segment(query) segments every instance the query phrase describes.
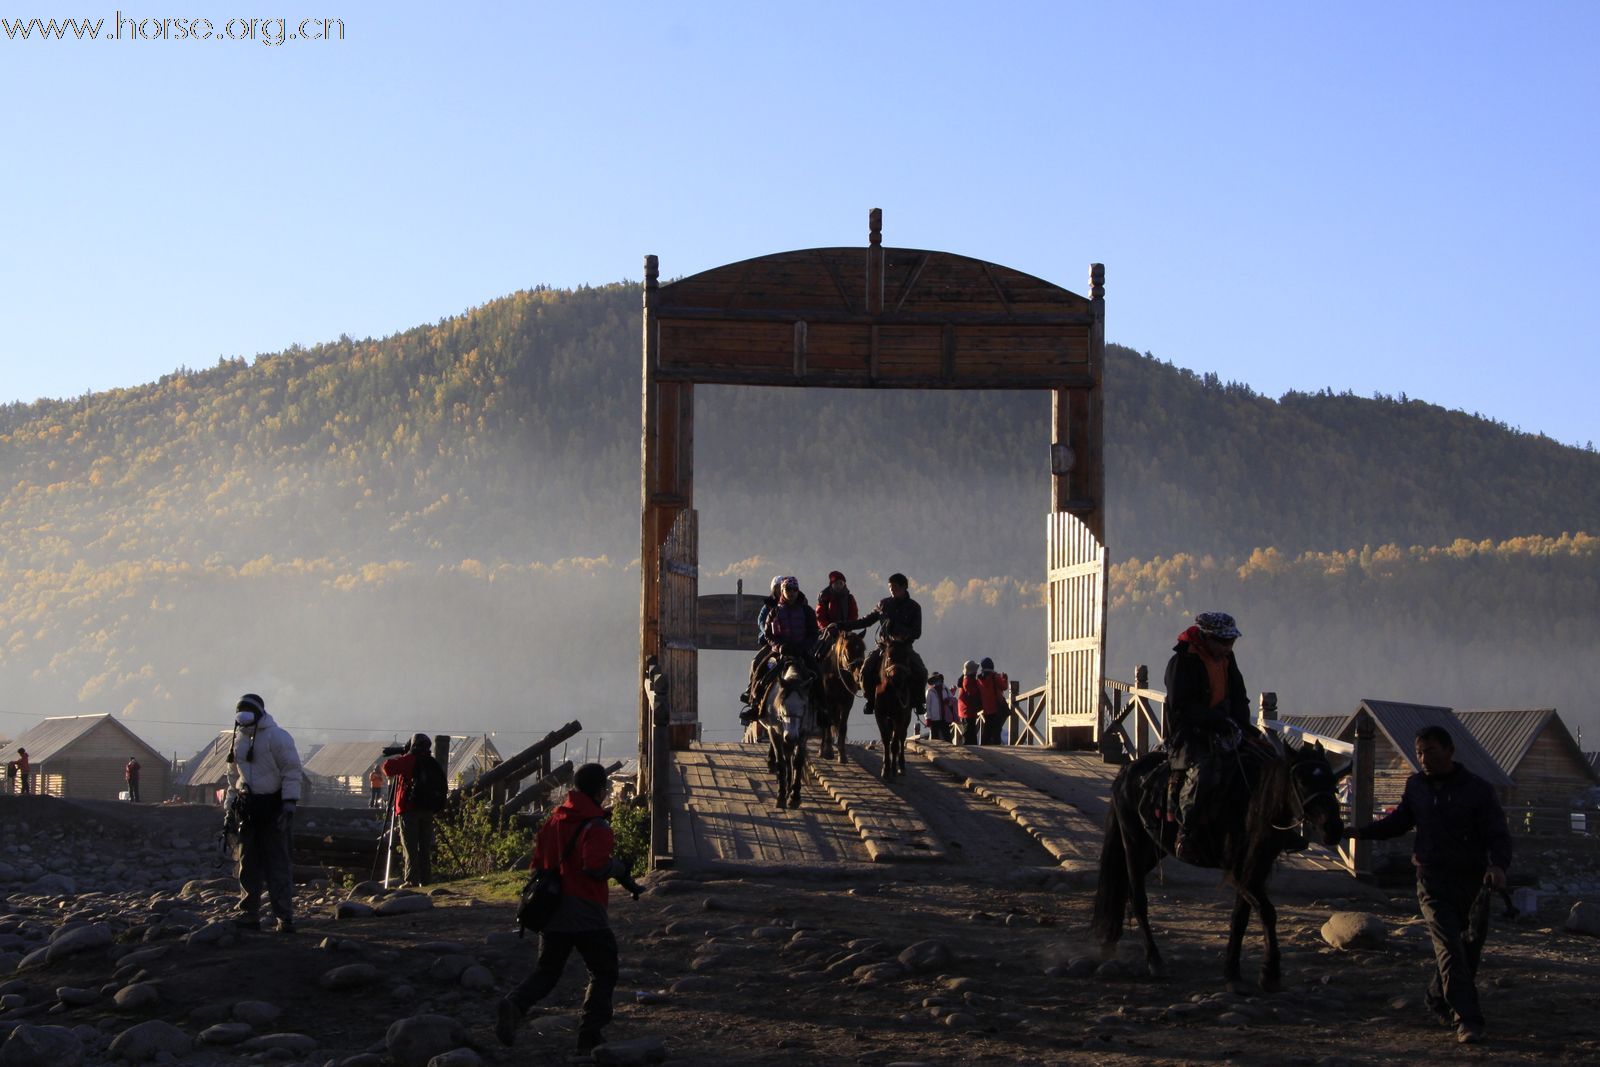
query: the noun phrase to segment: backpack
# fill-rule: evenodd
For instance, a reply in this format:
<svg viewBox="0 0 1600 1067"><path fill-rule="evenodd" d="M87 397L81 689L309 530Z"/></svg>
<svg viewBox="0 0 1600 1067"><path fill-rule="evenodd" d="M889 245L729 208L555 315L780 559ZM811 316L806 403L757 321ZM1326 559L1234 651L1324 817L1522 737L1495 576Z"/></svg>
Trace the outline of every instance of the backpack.
<svg viewBox="0 0 1600 1067"><path fill-rule="evenodd" d="M570 855L592 818L585 818L579 825L554 869L541 868L536 870L532 878L523 889L517 914L518 932L520 938L522 930L542 931L556 912L562 896L562 880L560 867Z"/></svg>
<svg viewBox="0 0 1600 1067"><path fill-rule="evenodd" d="M413 806L422 811L437 813L445 808L448 794L448 788L444 771L436 759L428 754L418 753L414 766L409 794Z"/></svg>

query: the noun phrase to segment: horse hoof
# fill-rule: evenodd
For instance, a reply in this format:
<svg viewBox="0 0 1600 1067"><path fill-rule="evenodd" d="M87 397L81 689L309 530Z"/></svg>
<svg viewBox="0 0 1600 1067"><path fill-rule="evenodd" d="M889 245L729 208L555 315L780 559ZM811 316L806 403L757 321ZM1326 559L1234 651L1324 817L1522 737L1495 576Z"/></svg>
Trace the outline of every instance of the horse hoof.
<svg viewBox="0 0 1600 1067"><path fill-rule="evenodd" d="M1261 979L1260 986L1261 990L1266 993L1273 994L1280 992L1282 987L1281 980L1277 977L1264 975Z"/></svg>
<svg viewBox="0 0 1600 1067"><path fill-rule="evenodd" d="M1147 961L1147 967L1148 977L1157 980L1165 979L1165 972L1164 963L1158 959L1154 961Z"/></svg>

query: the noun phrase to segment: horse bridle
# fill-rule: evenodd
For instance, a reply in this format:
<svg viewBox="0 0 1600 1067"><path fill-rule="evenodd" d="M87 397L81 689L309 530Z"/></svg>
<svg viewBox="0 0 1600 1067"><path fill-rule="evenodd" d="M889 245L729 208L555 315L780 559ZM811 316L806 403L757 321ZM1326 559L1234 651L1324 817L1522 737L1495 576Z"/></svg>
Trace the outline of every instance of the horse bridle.
<svg viewBox="0 0 1600 1067"><path fill-rule="evenodd" d="M846 690L854 694L862 689L860 674L866 655L864 644L861 660L854 661L843 659L837 655L833 657L835 661L835 672L841 683L845 686ZM846 631L840 631L835 637L835 651L838 641L846 637ZM847 667L849 671L848 677L846 673Z"/></svg>
<svg viewBox="0 0 1600 1067"><path fill-rule="evenodd" d="M1302 771L1315 776L1320 768L1314 765L1309 766L1291 761L1289 768L1291 782L1296 784L1291 789L1291 809L1292 821L1286 826L1273 825L1275 829L1286 831L1297 830L1303 827L1306 821L1306 811L1311 802L1321 797L1327 797L1337 809L1338 805L1337 795L1333 788L1322 789L1303 795L1298 785Z"/></svg>

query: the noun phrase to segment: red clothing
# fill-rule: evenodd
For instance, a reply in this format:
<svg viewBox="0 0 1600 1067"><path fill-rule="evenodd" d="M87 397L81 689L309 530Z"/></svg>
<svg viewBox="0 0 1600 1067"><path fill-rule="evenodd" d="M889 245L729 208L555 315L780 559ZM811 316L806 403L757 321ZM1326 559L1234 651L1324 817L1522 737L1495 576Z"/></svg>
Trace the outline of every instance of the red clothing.
<svg viewBox="0 0 1600 1067"><path fill-rule="evenodd" d="M959 720L965 722L974 720L983 708L983 693L981 684L977 678L963 675L955 687L958 705Z"/></svg>
<svg viewBox="0 0 1600 1067"><path fill-rule="evenodd" d="M381 769L384 775L398 778L395 791L394 810L397 815L403 815L415 808L411 792L414 780L413 776L416 762L416 753L408 752L387 760L383 763Z"/></svg>
<svg viewBox="0 0 1600 1067"><path fill-rule="evenodd" d="M982 709L991 720L996 716L1003 716L1008 709L1009 681L1003 673L992 671L980 671L976 679L981 697Z"/></svg>
<svg viewBox="0 0 1600 1067"><path fill-rule="evenodd" d="M818 595L815 611L819 631L834 623L852 622L859 618L857 603L853 595L846 590L841 601L830 586L824 588Z"/></svg>
<svg viewBox="0 0 1600 1067"><path fill-rule="evenodd" d="M537 835L530 869L551 869L560 866L563 893L607 907L609 899L609 872L615 841L614 833L608 821L609 810L603 809L588 795L573 789L565 801L542 826ZM592 820L582 827L582 836L569 855L563 856L584 819ZM600 878L592 877L587 871L606 871Z"/></svg>
<svg viewBox="0 0 1600 1067"><path fill-rule="evenodd" d="M130 783L134 783L138 781L141 767L136 761L130 761L125 767L125 780Z"/></svg>

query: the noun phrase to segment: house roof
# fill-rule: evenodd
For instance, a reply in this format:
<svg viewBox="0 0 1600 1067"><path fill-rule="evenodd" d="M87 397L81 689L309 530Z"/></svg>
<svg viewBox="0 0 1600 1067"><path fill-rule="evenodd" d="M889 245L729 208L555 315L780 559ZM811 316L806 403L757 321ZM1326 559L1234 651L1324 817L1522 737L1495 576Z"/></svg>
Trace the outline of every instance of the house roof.
<svg viewBox="0 0 1600 1067"><path fill-rule="evenodd" d="M1553 727L1558 731L1558 742L1566 744L1588 768L1592 777L1595 771L1583 755L1555 709L1470 709L1455 711L1457 716L1507 775L1514 776L1516 769L1540 735Z"/></svg>
<svg viewBox="0 0 1600 1067"><path fill-rule="evenodd" d="M1505 788L1512 784L1510 777L1449 708L1445 707L1369 699L1363 699L1359 710L1366 711L1413 771L1420 772L1414 749L1415 734L1425 726L1440 726L1449 733L1454 743L1455 761L1496 787ZM1345 728L1353 733L1353 722Z"/></svg>
<svg viewBox="0 0 1600 1067"><path fill-rule="evenodd" d="M0 763L15 758L16 750L26 748L32 767L43 764L104 723L109 722L114 728L127 736L128 741L143 753L165 764L167 757L139 737L126 725L110 714L52 717L43 720L0 750Z"/></svg>
<svg viewBox="0 0 1600 1067"><path fill-rule="evenodd" d="M303 766L306 771L329 778L365 777L375 764L383 760L382 749L397 742L380 740L366 741L332 742L324 745L314 754L304 761Z"/></svg>
<svg viewBox="0 0 1600 1067"><path fill-rule="evenodd" d="M203 786L211 785L225 780L227 776L227 758L232 730L221 732L187 762L181 779L176 783L176 787Z"/></svg>
<svg viewBox="0 0 1600 1067"><path fill-rule="evenodd" d="M1319 735L1325 737L1341 739L1344 728L1350 723L1354 715L1278 715L1278 720L1295 727L1303 733Z"/></svg>
<svg viewBox="0 0 1600 1067"><path fill-rule="evenodd" d="M1583 754L1593 773L1600 777L1600 752L1592 752Z"/></svg>
<svg viewBox="0 0 1600 1067"><path fill-rule="evenodd" d="M447 782L455 783L458 775L464 772L472 760L479 759L489 766L504 762L492 740L486 735L452 735L449 762L447 770Z"/></svg>

